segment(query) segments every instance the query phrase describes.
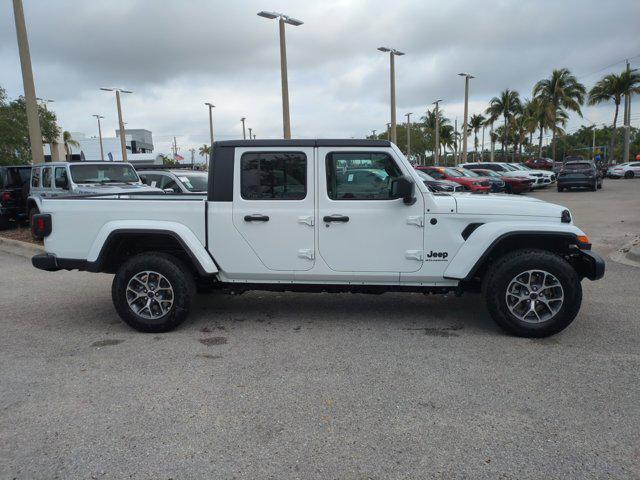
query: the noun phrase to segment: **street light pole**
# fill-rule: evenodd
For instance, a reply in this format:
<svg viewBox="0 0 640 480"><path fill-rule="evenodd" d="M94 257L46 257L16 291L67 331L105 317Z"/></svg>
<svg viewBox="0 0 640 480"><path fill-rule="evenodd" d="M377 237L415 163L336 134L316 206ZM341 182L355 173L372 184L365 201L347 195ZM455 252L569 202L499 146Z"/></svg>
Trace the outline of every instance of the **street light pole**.
<svg viewBox="0 0 640 480"><path fill-rule="evenodd" d="M386 124L387 128L386 132L387 136L387 140L390 140L390 133L391 127L391 123L388 123Z"/></svg>
<svg viewBox="0 0 640 480"><path fill-rule="evenodd" d="M625 96L624 111L624 142L623 159L623 163L629 162L630 133L630 118L631 96L630 90ZM630 75L631 71L629 62L627 59L626 64L626 70L628 75Z"/></svg>
<svg viewBox="0 0 640 480"><path fill-rule="evenodd" d="M396 133L396 98L395 75L395 61L393 57L405 55L404 53L395 49L386 47L379 47L378 50L382 52L389 52L390 62L390 99L391 119L389 136L389 140L395 144L397 140Z"/></svg>
<svg viewBox="0 0 640 480"><path fill-rule="evenodd" d="M469 80L476 77L468 73L460 73L457 75L465 77L465 84L464 107L464 117L462 131L463 140L462 151L462 161L464 164L467 160L467 149L468 109L468 102Z"/></svg>
<svg viewBox="0 0 640 480"><path fill-rule="evenodd" d="M592 160L595 161L595 151L596 133L596 125L594 124L592 128L593 128L592 137Z"/></svg>
<svg viewBox="0 0 640 480"><path fill-rule="evenodd" d="M411 112L404 115L407 117L407 159L410 159L411 152L410 145L410 130L411 126L410 121L410 117L413 113Z"/></svg>
<svg viewBox="0 0 640 480"><path fill-rule="evenodd" d="M118 88L100 88L100 90L107 91L115 91L116 97L117 112L118 114L119 132L122 155L122 161L125 162L127 161L127 155L125 135L123 118L122 117L122 111L120 97L120 93L134 93L131 91Z"/></svg>
<svg viewBox="0 0 640 480"><path fill-rule="evenodd" d="M39 118L31 60L23 7L21 0L13 0L14 13L18 46L22 73L28 128L32 159L32 163L36 164L40 163L44 163L44 153L42 141L42 136Z"/></svg>
<svg viewBox="0 0 640 480"><path fill-rule="evenodd" d="M440 130L439 107L439 103L443 100L442 99L438 99L432 103L435 107L434 116L435 114L435 125L434 158L434 165L439 166L439 150L440 142L439 138Z"/></svg>
<svg viewBox="0 0 640 480"><path fill-rule="evenodd" d="M249 134L249 138L251 141L252 137L252 128L250 127L248 127Z"/></svg>
<svg viewBox="0 0 640 480"><path fill-rule="evenodd" d="M101 156L101 160L104 161L103 144L101 130L101 124L100 119L103 119L104 117L100 115L96 114L93 115L97 120L98 127L99 133L99 140Z"/></svg>
<svg viewBox="0 0 640 480"><path fill-rule="evenodd" d="M288 80L287 63L286 51L285 28L285 24L296 26L300 26L304 22L288 16L282 13L262 11L257 15L269 19L279 19L280 60L281 68L282 97L283 115L283 136L286 140L291 138Z"/></svg>
<svg viewBox="0 0 640 480"><path fill-rule="evenodd" d="M242 123L243 139L247 140L246 139L246 135L245 126L246 117L243 117L240 119Z"/></svg>
<svg viewBox="0 0 640 480"><path fill-rule="evenodd" d="M213 145L214 141L213 119L213 109L216 106L208 102L205 102L205 105L208 106L209 114L210 139L211 146Z"/></svg>

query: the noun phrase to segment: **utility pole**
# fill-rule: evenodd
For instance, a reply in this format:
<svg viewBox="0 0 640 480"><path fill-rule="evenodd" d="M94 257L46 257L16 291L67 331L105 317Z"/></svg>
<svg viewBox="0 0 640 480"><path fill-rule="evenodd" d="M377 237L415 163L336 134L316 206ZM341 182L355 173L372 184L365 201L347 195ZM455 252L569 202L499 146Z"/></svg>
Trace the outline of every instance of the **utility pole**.
<svg viewBox="0 0 640 480"><path fill-rule="evenodd" d="M624 114L624 142L623 159L623 163L629 162L630 135L630 119L631 97L631 93L630 91L625 95ZM626 71L629 76L631 73L630 65L628 59L626 61ZM615 135L615 132L612 133Z"/></svg>
<svg viewBox="0 0 640 480"><path fill-rule="evenodd" d="M382 52L388 52L390 59L390 100L391 118L389 138L390 142L396 143L397 139L396 134L396 98L395 75L395 61L393 57L405 55L404 53L395 49L386 47L379 47L378 50Z"/></svg>
<svg viewBox="0 0 640 480"><path fill-rule="evenodd" d="M28 128L32 159L33 164L44 163L44 154L37 102L28 40L23 7L21 0L13 0L14 13L18 46L22 72Z"/></svg>
<svg viewBox="0 0 640 480"><path fill-rule="evenodd" d="M174 135L173 144L173 149L172 147L173 152L173 156L174 156L173 160L175 161L176 160L177 152L178 150L176 137Z"/></svg>
<svg viewBox="0 0 640 480"><path fill-rule="evenodd" d="M96 114L93 115L97 120L99 135L99 142L100 146L101 160L104 161L103 143L102 139L101 128L101 124L100 119L103 119L104 117L100 115Z"/></svg>
<svg viewBox="0 0 640 480"><path fill-rule="evenodd" d="M246 117L243 117L240 119L242 123L243 139L247 140L246 139L246 134L245 125Z"/></svg>
<svg viewBox="0 0 640 480"><path fill-rule="evenodd" d="M249 138L251 141L252 137L252 128L250 127L248 127L249 134Z"/></svg>
<svg viewBox="0 0 640 480"><path fill-rule="evenodd" d="M390 140L390 133L391 127L391 123L388 123L386 124L387 128L386 134L387 136L387 140Z"/></svg>
<svg viewBox="0 0 640 480"><path fill-rule="evenodd" d="M191 154L191 170L194 170L195 165L194 158L195 152L195 148L192 148L189 150Z"/></svg>
<svg viewBox="0 0 640 480"><path fill-rule="evenodd" d="M468 102L469 80L476 77L468 73L463 73L457 75L465 77L465 83L464 106L464 115L462 133L463 138L462 139L463 143L462 148L462 162L466 164L467 158L467 147L468 113Z"/></svg>
<svg viewBox="0 0 640 480"><path fill-rule="evenodd" d="M439 153L440 141L439 137L440 133L439 105L442 100L443 99L439 99L431 103L436 106L434 111L435 119L435 130L434 153L434 165L437 166L439 165Z"/></svg>
<svg viewBox="0 0 640 480"><path fill-rule="evenodd" d="M216 106L208 102L206 102L205 105L208 106L209 114L210 139L210 143L212 147L213 146L214 140L213 119L213 109Z"/></svg>
<svg viewBox="0 0 640 480"><path fill-rule="evenodd" d="M594 124L592 128L593 128L592 136L593 134L592 141L592 160L595 161L595 151L596 133L596 125Z"/></svg>
<svg viewBox="0 0 640 480"><path fill-rule="evenodd" d="M131 91L118 88L100 88L100 90L107 91L115 91L116 95L116 101L118 117L119 129L119 133L121 146L122 156L122 161L125 162L127 161L127 155L125 135L124 127L125 123L123 122L121 104L120 97L120 93L134 93Z"/></svg>
<svg viewBox="0 0 640 480"><path fill-rule="evenodd" d="M491 123L490 134L490 142L491 146L490 155L490 162L494 162L495 148L495 144L494 137L493 132L494 134L493 127L493 122Z"/></svg>
<svg viewBox="0 0 640 480"><path fill-rule="evenodd" d="M458 138L457 123L457 117L455 118L454 129L454 165L458 165L458 143L457 136Z"/></svg>
<svg viewBox="0 0 640 480"><path fill-rule="evenodd" d="M286 47L285 32L285 24L296 26L300 26L304 22L288 16L282 13L262 11L256 15L270 19L279 19L280 60L281 66L282 99L283 111L283 136L286 140L291 138L290 118L289 107L288 74L287 69Z"/></svg>
<svg viewBox="0 0 640 480"><path fill-rule="evenodd" d="M409 159L411 155L410 140L410 130L411 128L410 117L413 113L411 112L404 115L407 117L407 159Z"/></svg>

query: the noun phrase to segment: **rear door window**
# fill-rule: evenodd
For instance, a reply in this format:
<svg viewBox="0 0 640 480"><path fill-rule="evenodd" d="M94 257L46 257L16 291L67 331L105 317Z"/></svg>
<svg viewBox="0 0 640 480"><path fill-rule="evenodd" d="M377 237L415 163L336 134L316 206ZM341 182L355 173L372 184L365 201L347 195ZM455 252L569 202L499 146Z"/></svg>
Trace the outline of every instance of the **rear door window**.
<svg viewBox="0 0 640 480"><path fill-rule="evenodd" d="M42 171L42 187L45 188L49 188L51 187L51 183L52 171L51 167L44 167Z"/></svg>
<svg viewBox="0 0 640 480"><path fill-rule="evenodd" d="M243 154L241 158L241 195L243 199L250 200L301 200L306 197L307 189L307 156L301 152L249 152Z"/></svg>
<svg viewBox="0 0 640 480"><path fill-rule="evenodd" d="M39 188L40 186L40 180L41 168L37 167L32 169L31 184L31 186L35 188Z"/></svg>

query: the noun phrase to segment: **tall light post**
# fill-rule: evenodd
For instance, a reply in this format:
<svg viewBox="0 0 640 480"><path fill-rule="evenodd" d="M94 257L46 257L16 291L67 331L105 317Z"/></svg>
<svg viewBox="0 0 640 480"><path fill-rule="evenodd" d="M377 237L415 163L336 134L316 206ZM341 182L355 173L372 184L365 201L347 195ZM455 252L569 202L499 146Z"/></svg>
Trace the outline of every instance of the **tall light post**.
<svg viewBox="0 0 640 480"><path fill-rule="evenodd" d="M438 99L432 103L435 107L434 113L435 117L435 125L434 160L434 165L439 166L439 151L440 141L439 137L440 133L439 105L440 102L442 102L442 99Z"/></svg>
<svg viewBox="0 0 640 480"><path fill-rule="evenodd" d="M474 76L468 73L463 72L457 75L465 77L465 86L464 109L464 117L462 131L463 140L462 151L462 161L464 164L467 160L467 149L468 109L468 102L469 80L475 78Z"/></svg>
<svg viewBox="0 0 640 480"><path fill-rule="evenodd" d="M285 29L285 24L296 26L300 26L304 22L288 16L284 14L276 12L261 11L256 15L269 19L279 19L280 58L281 68L282 97L283 113L283 137L290 140L291 134L289 104L288 77L287 68Z"/></svg>
<svg viewBox="0 0 640 480"><path fill-rule="evenodd" d="M104 161L103 144L101 130L101 124L100 120L104 118L105 117L97 114L91 115L97 119L97 120L99 135L99 140L101 156L101 160Z"/></svg>
<svg viewBox="0 0 640 480"><path fill-rule="evenodd" d="M251 141L252 137L252 128L250 127L248 127L249 134L249 138Z"/></svg>
<svg viewBox="0 0 640 480"><path fill-rule="evenodd" d="M213 145L214 141L213 119L213 109L216 106L208 102L205 102L205 105L208 106L209 114L210 139L211 146Z"/></svg>
<svg viewBox="0 0 640 480"><path fill-rule="evenodd" d="M243 117L240 119L242 123L243 139L247 140L246 139L246 134L245 125L246 117Z"/></svg>
<svg viewBox="0 0 640 480"><path fill-rule="evenodd" d="M410 132L411 126L410 121L410 117L413 113L411 112L404 115L407 117L407 159L409 159L411 154L410 141Z"/></svg>
<svg viewBox="0 0 640 480"><path fill-rule="evenodd" d="M130 94L134 92L128 90L117 88L107 88L101 87L100 90L107 91L115 91L119 128L119 132L122 154L122 161L127 162L126 140L125 139L124 124L122 116L121 102L120 99L120 93L125 93Z"/></svg>
<svg viewBox="0 0 640 480"><path fill-rule="evenodd" d="M395 61L393 57L405 55L403 52L387 47L379 47L378 50L382 52L389 52L390 62L390 94L391 124L389 137L390 141L395 143L397 139L396 136L396 99L395 76Z"/></svg>
<svg viewBox="0 0 640 480"><path fill-rule="evenodd" d="M387 128L386 132L387 136L387 140L390 140L390 135L391 123L388 123L386 124Z"/></svg>
<svg viewBox="0 0 640 480"><path fill-rule="evenodd" d="M41 129L40 125L30 53L22 0L13 0L13 4L17 38L22 73L29 137L33 164L44 163L44 154Z"/></svg>

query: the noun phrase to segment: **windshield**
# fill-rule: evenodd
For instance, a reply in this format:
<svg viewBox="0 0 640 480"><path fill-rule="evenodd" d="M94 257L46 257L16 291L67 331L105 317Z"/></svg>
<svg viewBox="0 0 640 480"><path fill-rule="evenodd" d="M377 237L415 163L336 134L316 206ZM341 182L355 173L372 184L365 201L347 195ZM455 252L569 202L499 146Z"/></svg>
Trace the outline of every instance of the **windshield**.
<svg viewBox="0 0 640 480"><path fill-rule="evenodd" d="M529 168L522 165L516 164L511 164L508 166L511 166L514 170L518 170L523 171L530 170Z"/></svg>
<svg viewBox="0 0 640 480"><path fill-rule="evenodd" d="M503 166L506 170L511 171L518 171L520 170L511 165L507 164L503 164Z"/></svg>
<svg viewBox="0 0 640 480"><path fill-rule="evenodd" d="M207 178L208 180L207 174L201 173L181 173L176 175L180 181L188 191L193 192L202 192L207 191Z"/></svg>
<svg viewBox="0 0 640 480"><path fill-rule="evenodd" d="M501 176L497 173L493 171L489 170L484 170L475 172L483 176L497 178L501 178Z"/></svg>
<svg viewBox="0 0 640 480"><path fill-rule="evenodd" d="M464 176L469 177L475 178L480 177L480 175L470 170L464 169L460 169L456 171L458 171L464 175Z"/></svg>
<svg viewBox="0 0 640 480"><path fill-rule="evenodd" d="M464 177L465 175L458 171L450 168L448 168L444 170L446 174L452 177Z"/></svg>
<svg viewBox="0 0 640 480"><path fill-rule="evenodd" d="M424 181L435 181L435 179L424 172L419 170L416 170L416 172L420 178Z"/></svg>
<svg viewBox="0 0 640 480"><path fill-rule="evenodd" d="M70 165L70 171L73 182L78 184L87 183L94 184L117 183L137 183L141 181L131 165L125 164L120 164L104 163L106 164Z"/></svg>

